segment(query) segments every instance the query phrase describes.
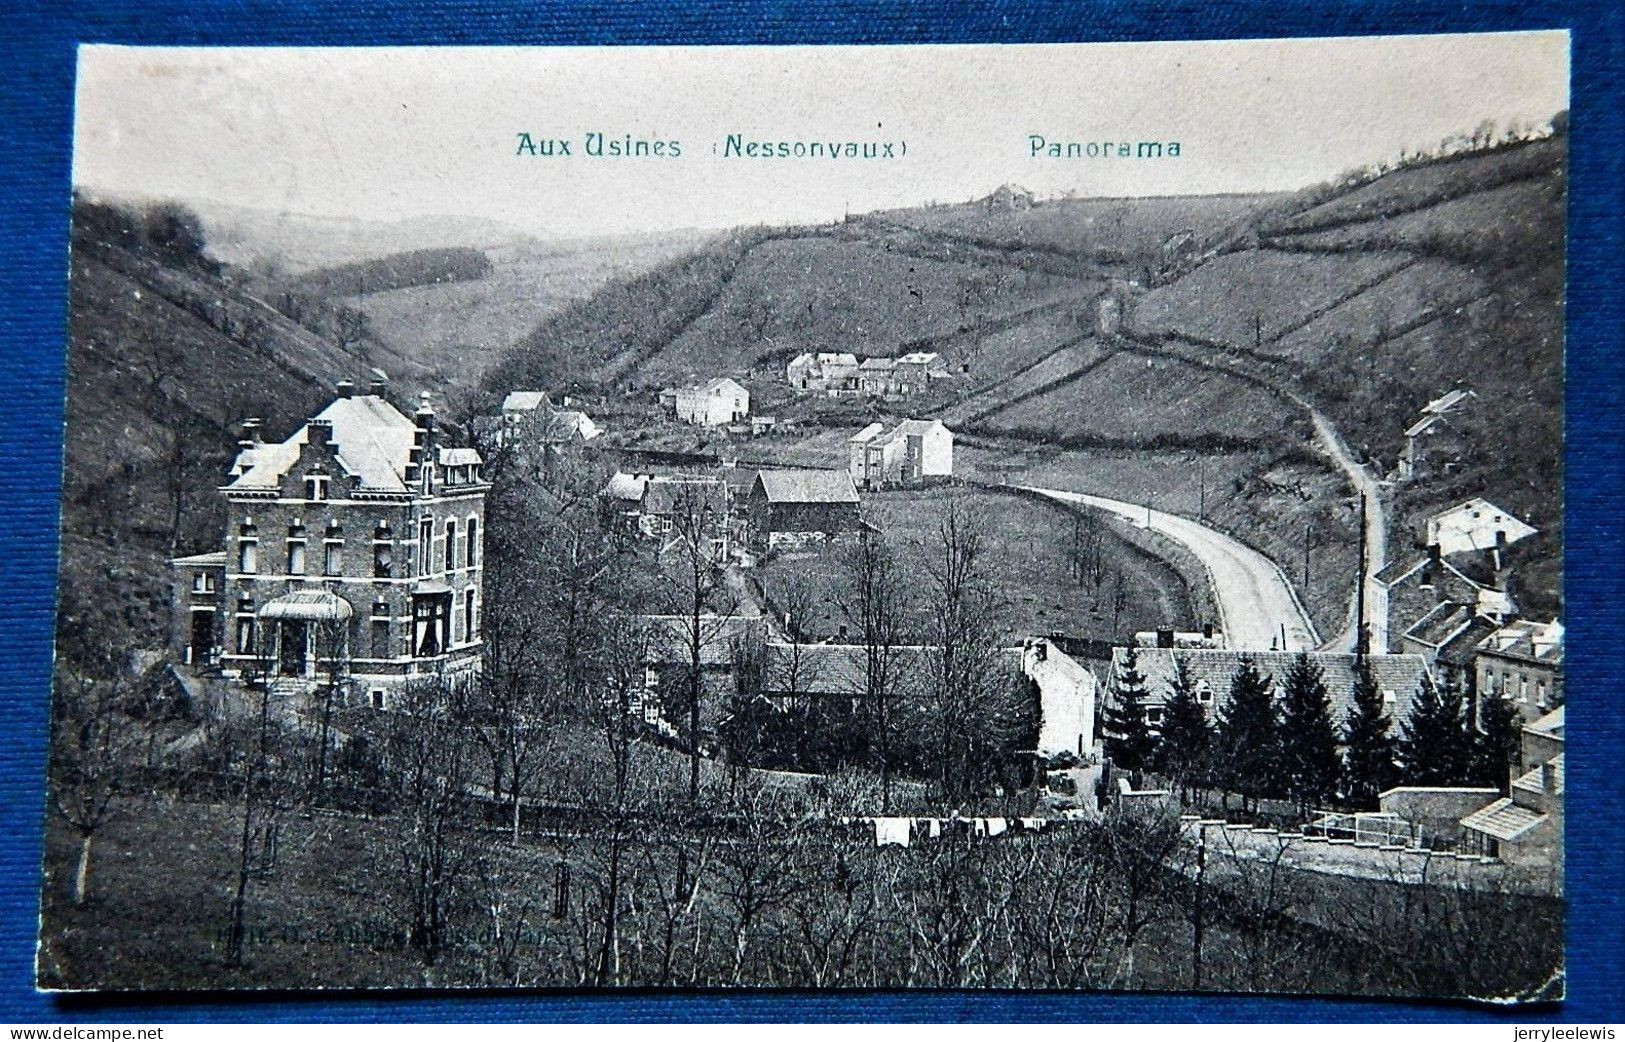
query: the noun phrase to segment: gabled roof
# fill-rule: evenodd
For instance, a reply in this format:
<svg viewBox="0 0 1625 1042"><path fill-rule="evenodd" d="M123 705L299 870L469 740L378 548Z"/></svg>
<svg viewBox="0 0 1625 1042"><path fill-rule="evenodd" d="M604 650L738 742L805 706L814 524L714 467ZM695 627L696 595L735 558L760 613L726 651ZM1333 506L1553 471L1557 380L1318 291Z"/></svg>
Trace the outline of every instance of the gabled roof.
<svg viewBox="0 0 1625 1042"><path fill-rule="evenodd" d="M1476 397L1476 393L1470 390L1462 389L1457 389L1449 392L1444 395L1429 402L1421 411L1425 414L1441 415L1452 410L1468 397Z"/></svg>
<svg viewBox="0 0 1625 1042"><path fill-rule="evenodd" d="M746 388L730 377L716 377L692 389L695 392L707 395L726 394L738 394L747 393Z"/></svg>
<svg viewBox="0 0 1625 1042"><path fill-rule="evenodd" d="M1506 543L1510 544L1537 533L1536 529L1505 510L1481 498L1473 498L1434 515L1428 519L1429 538L1441 542L1453 535L1466 538L1475 549L1490 549L1495 545L1493 532L1497 530L1504 532Z"/></svg>
<svg viewBox="0 0 1625 1042"><path fill-rule="evenodd" d="M1415 437L1427 432L1442 420L1441 416L1429 414L1423 417L1404 432L1405 437Z"/></svg>
<svg viewBox="0 0 1625 1042"><path fill-rule="evenodd" d="M508 394L504 400L502 406L503 412L522 411L531 411L549 402L548 392L543 391L513 391Z"/></svg>
<svg viewBox="0 0 1625 1042"><path fill-rule="evenodd" d="M848 440L851 442L866 442L878 436L884 429L883 424L877 421L869 424Z"/></svg>
<svg viewBox="0 0 1625 1042"><path fill-rule="evenodd" d="M757 475L756 487L761 488L769 503L859 503L859 497L848 473L844 470L795 469L791 470L763 470Z"/></svg>
<svg viewBox="0 0 1625 1042"><path fill-rule="evenodd" d="M453 447L437 449L437 462L443 466L465 466L482 464L483 460L478 451L472 448Z"/></svg>
<svg viewBox="0 0 1625 1042"><path fill-rule="evenodd" d="M815 360L814 354L810 352L802 352L791 359L786 365L790 367L800 366L813 364Z"/></svg>
<svg viewBox="0 0 1625 1042"><path fill-rule="evenodd" d="M656 476L645 485L642 495L641 505L645 513L658 515L670 513L682 506L686 497L699 497L689 501L693 507L683 507L685 514L702 506L720 518L727 513L727 485L720 477L695 476Z"/></svg>
<svg viewBox="0 0 1625 1042"><path fill-rule="evenodd" d="M897 360L899 364L928 364L939 357L938 353L930 352L911 352L901 356Z"/></svg>
<svg viewBox="0 0 1625 1042"><path fill-rule="evenodd" d="M1475 614L1471 606L1447 601L1436 605L1405 631L1405 637L1436 648L1441 646L1461 631L1467 628Z"/></svg>
<svg viewBox="0 0 1625 1042"><path fill-rule="evenodd" d="M877 371L889 371L895 369L897 363L894 358L872 357L864 360L860 366L860 370Z"/></svg>
<svg viewBox="0 0 1625 1042"><path fill-rule="evenodd" d="M693 619L685 615L640 615L635 618L646 634L645 661L657 664L681 664L690 661L692 653ZM753 632L761 627L761 619L756 616L728 616L703 613L699 618L700 662L706 666L726 666L732 664L736 648L752 636Z"/></svg>
<svg viewBox="0 0 1625 1042"><path fill-rule="evenodd" d="M819 352L816 357L818 362L822 365L844 365L857 366L858 362L856 355L850 352Z"/></svg>
<svg viewBox="0 0 1625 1042"><path fill-rule="evenodd" d="M651 477L647 475L635 475L623 472L617 472L609 480L604 490L604 495L612 499L633 503L640 502Z"/></svg>
<svg viewBox="0 0 1625 1042"><path fill-rule="evenodd" d="M405 492L404 475L415 437L416 423L380 396L367 395L337 398L313 419L331 424L331 442L337 447L338 461L346 473L359 478L361 490ZM302 446L308 442L309 423L281 443L268 443L244 451L237 460L241 473L226 488L250 490L274 489L297 460Z"/></svg>

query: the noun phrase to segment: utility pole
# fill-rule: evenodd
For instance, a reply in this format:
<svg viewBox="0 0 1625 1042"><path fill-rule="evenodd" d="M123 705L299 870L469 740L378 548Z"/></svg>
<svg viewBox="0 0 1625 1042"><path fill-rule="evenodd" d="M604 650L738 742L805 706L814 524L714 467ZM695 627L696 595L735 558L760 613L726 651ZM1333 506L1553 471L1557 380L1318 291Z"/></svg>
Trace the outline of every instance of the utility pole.
<svg viewBox="0 0 1625 1042"><path fill-rule="evenodd" d="M1312 528L1312 520L1306 520L1304 534L1303 559L1303 583L1304 597L1308 597L1310 578L1310 548Z"/></svg>
<svg viewBox="0 0 1625 1042"><path fill-rule="evenodd" d="M1357 580L1355 654L1357 662L1362 662L1369 651L1366 618L1366 575L1367 563L1366 548L1367 496L1363 491L1360 495L1359 555Z"/></svg>
<svg viewBox="0 0 1625 1042"><path fill-rule="evenodd" d="M1205 455L1199 455L1199 521L1205 524Z"/></svg>

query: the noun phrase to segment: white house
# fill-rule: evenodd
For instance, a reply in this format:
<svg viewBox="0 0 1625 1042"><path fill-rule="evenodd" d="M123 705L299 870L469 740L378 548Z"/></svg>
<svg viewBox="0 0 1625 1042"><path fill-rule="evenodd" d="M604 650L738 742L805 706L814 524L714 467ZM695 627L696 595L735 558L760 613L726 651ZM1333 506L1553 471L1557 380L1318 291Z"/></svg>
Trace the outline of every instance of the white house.
<svg viewBox="0 0 1625 1042"><path fill-rule="evenodd" d="M1537 533L1536 529L1504 510L1480 498L1474 498L1431 517L1427 522L1426 544L1438 546L1444 555L1472 551L1481 551L1503 548Z"/></svg>
<svg viewBox="0 0 1625 1042"><path fill-rule="evenodd" d="M720 376L702 384L677 389L673 397L676 418L684 422L704 426L723 426L743 420L749 415L749 391L735 380Z"/></svg>
<svg viewBox="0 0 1625 1042"><path fill-rule="evenodd" d="M849 439L849 473L858 488L871 489L916 483L927 478L952 476L954 434L939 420L907 419L887 431L881 423L872 423Z"/></svg>
<svg viewBox="0 0 1625 1042"><path fill-rule="evenodd" d="M1037 748L1041 754L1048 755L1070 752L1080 756L1088 754L1093 746L1097 682L1093 674L1046 639L1034 638L1025 642L1022 651L1022 671L1038 686L1040 698L1040 727Z"/></svg>

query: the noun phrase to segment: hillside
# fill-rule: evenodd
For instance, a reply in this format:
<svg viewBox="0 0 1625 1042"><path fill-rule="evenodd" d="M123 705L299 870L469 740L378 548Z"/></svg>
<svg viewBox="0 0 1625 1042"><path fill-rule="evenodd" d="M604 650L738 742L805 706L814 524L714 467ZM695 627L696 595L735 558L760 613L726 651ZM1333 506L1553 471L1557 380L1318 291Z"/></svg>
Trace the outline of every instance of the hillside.
<svg viewBox="0 0 1625 1042"><path fill-rule="evenodd" d="M1180 278L1136 298L1129 323L1131 336L1211 366L1247 373L1301 393L1324 410L1379 476L1391 475L1422 405L1457 386L1475 393L1449 420L1463 447L1459 466L1393 486L1392 552L1407 553L1425 514L1470 496L1481 495L1526 518L1549 536L1520 566L1526 610L1555 613L1561 607L1563 242L1567 139L1561 131L1554 136L1409 164L1338 186L1316 186L1258 216L1242 238Z"/></svg>
<svg viewBox="0 0 1625 1042"><path fill-rule="evenodd" d="M423 248L305 272L294 283L305 291L325 296L340 296L403 289L420 286L480 280L492 272L492 263L483 251L467 247Z"/></svg>
<svg viewBox="0 0 1625 1042"><path fill-rule="evenodd" d="M218 540L224 521L214 494L236 449L241 419L260 417L268 434L289 430L321 407L339 378L359 379L372 365L391 373L395 396L404 403L432 382L427 370L372 339L341 345L325 334L335 313L291 294L285 297L212 259L199 234L166 251L140 230L141 216L116 208L79 202L74 211L62 526L60 649L70 658L103 637L129 631L138 644L157 645L167 632L167 558L208 549ZM268 304L267 297L300 314L304 325Z"/></svg>

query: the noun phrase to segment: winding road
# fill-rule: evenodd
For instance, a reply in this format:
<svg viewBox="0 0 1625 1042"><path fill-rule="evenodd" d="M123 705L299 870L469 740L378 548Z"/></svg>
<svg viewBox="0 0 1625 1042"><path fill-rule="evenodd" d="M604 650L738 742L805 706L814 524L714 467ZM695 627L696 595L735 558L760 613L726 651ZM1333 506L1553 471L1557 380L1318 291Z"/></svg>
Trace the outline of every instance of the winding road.
<svg viewBox="0 0 1625 1042"><path fill-rule="evenodd" d="M1028 486L1026 490L1061 502L1104 510L1180 543L1196 555L1207 567L1227 645L1235 650L1283 650L1289 651L1313 650L1321 644L1313 626L1286 577L1272 560L1229 536L1185 517L1106 497Z"/></svg>
<svg viewBox="0 0 1625 1042"><path fill-rule="evenodd" d="M1370 579L1385 566L1386 548L1386 518L1379 482L1355 457L1335 427L1325 415L1300 396L1292 394L1291 398L1308 412L1322 450L1344 473L1357 492L1364 495L1366 502L1365 526L1362 536L1365 547L1365 574L1358 579L1367 589L1367 618L1372 621L1371 649L1380 652L1387 649L1386 613L1377 602L1382 593ZM1356 591L1352 592L1347 625L1322 647L1324 651L1354 652L1357 638Z"/></svg>

